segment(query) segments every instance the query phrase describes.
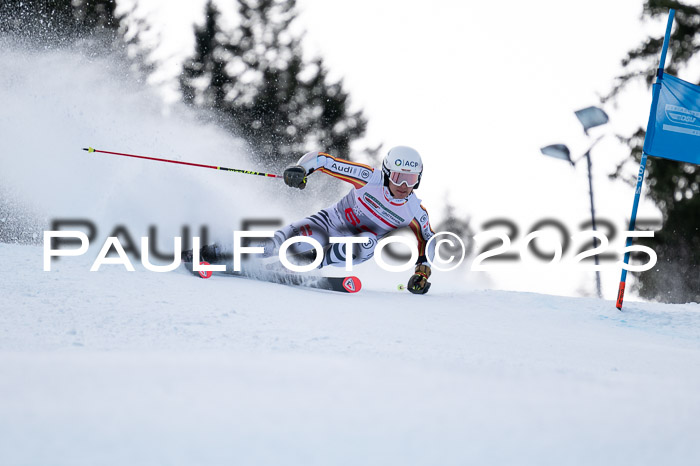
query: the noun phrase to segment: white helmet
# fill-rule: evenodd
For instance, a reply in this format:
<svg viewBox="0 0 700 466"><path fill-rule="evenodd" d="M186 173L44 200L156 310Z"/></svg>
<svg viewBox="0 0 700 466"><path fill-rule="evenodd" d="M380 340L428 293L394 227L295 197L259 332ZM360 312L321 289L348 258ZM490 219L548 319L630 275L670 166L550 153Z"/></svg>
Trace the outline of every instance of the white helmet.
<svg viewBox="0 0 700 466"><path fill-rule="evenodd" d="M399 185L405 184L409 187L418 188L421 179L423 168L422 160L419 154L415 149L405 146L396 146L389 150L383 161L382 167L382 171L384 175L384 183L387 187L390 180L394 185Z"/></svg>

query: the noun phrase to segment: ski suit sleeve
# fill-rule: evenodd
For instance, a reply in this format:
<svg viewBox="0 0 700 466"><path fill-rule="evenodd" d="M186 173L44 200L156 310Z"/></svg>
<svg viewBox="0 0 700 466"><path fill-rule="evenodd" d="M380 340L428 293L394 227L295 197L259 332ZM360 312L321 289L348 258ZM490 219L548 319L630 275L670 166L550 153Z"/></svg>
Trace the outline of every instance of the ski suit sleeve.
<svg viewBox="0 0 700 466"><path fill-rule="evenodd" d="M416 263L418 265L428 263L428 257L432 263L434 259L435 249L435 240L428 245L429 240L435 235L430 225L430 222L427 210L421 205L414 214L414 217L409 225L410 228L413 232L418 242L418 247L419 257Z"/></svg>
<svg viewBox="0 0 700 466"><path fill-rule="evenodd" d="M356 188L363 187L370 178L374 170L372 167L342 159L336 158L328 154L321 152L309 152L299 159L298 164L306 169L307 175L309 175L316 171L322 172L351 184Z"/></svg>

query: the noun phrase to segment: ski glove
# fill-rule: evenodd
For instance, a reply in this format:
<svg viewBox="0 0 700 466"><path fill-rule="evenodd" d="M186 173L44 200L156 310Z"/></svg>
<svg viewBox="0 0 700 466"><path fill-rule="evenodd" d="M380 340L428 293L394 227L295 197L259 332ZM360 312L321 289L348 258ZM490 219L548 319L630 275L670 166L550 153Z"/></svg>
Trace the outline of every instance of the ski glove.
<svg viewBox="0 0 700 466"><path fill-rule="evenodd" d="M289 167L285 169L284 174L284 181L288 186L300 189L304 189L306 186L306 172L305 168L299 165L295 165Z"/></svg>
<svg viewBox="0 0 700 466"><path fill-rule="evenodd" d="M418 294L423 294L427 293L431 285L428 280L431 274L431 270L429 266L425 264L421 264L416 267L414 275L409 279L408 283L407 288L411 293Z"/></svg>

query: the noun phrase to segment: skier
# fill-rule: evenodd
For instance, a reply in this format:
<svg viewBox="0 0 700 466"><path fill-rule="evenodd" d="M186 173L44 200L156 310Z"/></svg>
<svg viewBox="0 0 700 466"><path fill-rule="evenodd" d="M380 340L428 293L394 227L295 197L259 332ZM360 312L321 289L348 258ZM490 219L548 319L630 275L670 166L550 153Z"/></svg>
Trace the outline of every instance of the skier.
<svg viewBox="0 0 700 466"><path fill-rule="evenodd" d="M362 263L371 258L378 240L395 230L408 226L417 237L419 257L414 272L408 282L408 290L416 294L425 294L431 286L428 280L432 272L427 259L434 259L434 242L428 247L428 241L433 235L427 211L413 192L419 186L423 169L421 157L416 150L405 146L398 146L389 150L383 161L381 170L365 165L337 158L322 152L310 152L301 157L297 163L284 171L284 181L288 186L300 189L306 188L308 176L318 171L350 183L354 188L336 204L304 219L293 223L277 231L273 238L262 242L264 258L276 254L281 244L290 237L306 236L317 240L325 250L321 266L345 266L347 253L346 244L329 242L329 237L352 236L367 238L366 243L352 245L353 263ZM315 259L315 250L310 244L300 242L296 244L297 251L309 251L311 260Z"/></svg>
<svg viewBox="0 0 700 466"><path fill-rule="evenodd" d="M413 192L420 184L423 168L421 157L416 150L405 146L398 146L389 150L383 161L381 170L365 165L337 158L322 152L309 152L284 171L284 182L291 187L301 189L306 187L308 176L316 172L321 172L352 184L354 189L334 205L276 231L273 238L267 238L252 244L263 248L263 257L270 257L278 253L280 245L289 238L304 236L312 238L321 243L324 253L320 266L345 266L347 257L346 244L330 242L330 237L354 237L366 238L366 242L352 245L352 258L354 264L365 262L372 257L378 240L395 230L408 226L416 236L419 256L414 273L408 281L407 289L414 294L427 294L431 284L427 281L431 274L428 258L432 261L434 254L434 242L428 245L429 240L434 234L430 226L428 213ZM313 262L316 258L316 251L310 243L298 242L294 244L293 261ZM217 244L201 248L199 257L210 263L221 262L222 252ZM192 250L183 253L183 261L192 263Z"/></svg>

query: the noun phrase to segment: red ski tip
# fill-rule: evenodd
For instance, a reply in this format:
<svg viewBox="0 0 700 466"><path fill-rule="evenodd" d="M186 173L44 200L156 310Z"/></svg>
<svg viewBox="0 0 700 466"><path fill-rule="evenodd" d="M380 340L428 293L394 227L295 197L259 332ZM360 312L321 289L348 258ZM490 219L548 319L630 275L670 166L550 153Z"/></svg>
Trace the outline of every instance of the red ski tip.
<svg viewBox="0 0 700 466"><path fill-rule="evenodd" d="M360 291L362 287L361 282L358 277L351 276L345 278L342 283L343 288L349 293L355 293Z"/></svg>
<svg viewBox="0 0 700 466"><path fill-rule="evenodd" d="M198 272L201 277L201 278L206 279L210 278L212 275L212 271L208 270L208 271L199 270ZM205 261L203 261L199 263L201 264L199 265L211 265L207 262Z"/></svg>

